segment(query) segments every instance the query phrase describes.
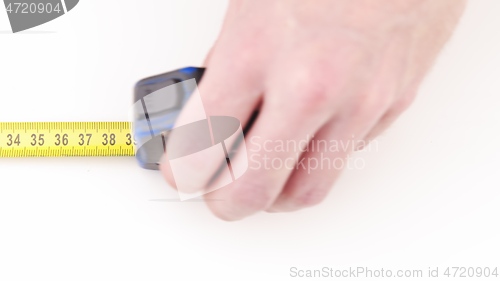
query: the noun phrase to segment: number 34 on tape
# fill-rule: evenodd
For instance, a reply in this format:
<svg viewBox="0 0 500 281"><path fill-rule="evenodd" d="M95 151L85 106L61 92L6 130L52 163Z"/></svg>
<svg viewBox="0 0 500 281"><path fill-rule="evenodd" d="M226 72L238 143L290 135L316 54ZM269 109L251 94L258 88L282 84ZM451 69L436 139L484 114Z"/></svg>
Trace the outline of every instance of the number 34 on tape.
<svg viewBox="0 0 500 281"><path fill-rule="evenodd" d="M83 156L133 156L135 152L130 122L11 122L9 123L0 123L0 158L33 157L60 157Z"/></svg>

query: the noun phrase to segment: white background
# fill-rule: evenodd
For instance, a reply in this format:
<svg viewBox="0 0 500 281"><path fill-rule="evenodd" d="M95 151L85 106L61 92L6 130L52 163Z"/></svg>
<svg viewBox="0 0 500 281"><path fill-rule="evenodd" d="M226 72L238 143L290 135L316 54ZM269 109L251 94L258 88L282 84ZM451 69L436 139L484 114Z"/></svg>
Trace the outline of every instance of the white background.
<svg viewBox="0 0 500 281"><path fill-rule="evenodd" d="M260 280L290 279L290 267L317 269L325 266L337 268L364 266L389 269L426 269L430 267L465 266L500 267L499 216L500 210L500 0L471 0L462 24L427 79L415 104L388 132L378 139L379 150L360 154L367 164L363 170L347 170L326 201L318 207L291 214L260 214L239 222L229 223L216 219L201 202L176 203L177 194L164 183L159 173L140 169L132 158L0 159L0 280ZM227 1L186 0L84 1L67 15L21 34L11 34L6 12L0 12L0 121L127 121L132 97L132 86L139 79L189 65L199 65L219 32Z"/></svg>

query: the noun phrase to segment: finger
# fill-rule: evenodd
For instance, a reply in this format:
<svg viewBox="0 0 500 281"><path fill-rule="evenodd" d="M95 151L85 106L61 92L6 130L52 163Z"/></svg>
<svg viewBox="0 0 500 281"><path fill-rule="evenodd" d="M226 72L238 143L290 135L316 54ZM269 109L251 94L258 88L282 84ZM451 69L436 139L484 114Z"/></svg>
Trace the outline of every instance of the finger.
<svg viewBox="0 0 500 281"><path fill-rule="evenodd" d="M350 99L344 101L344 111L340 113L319 131L310 145L312 149L308 150L301 156L300 161L304 161L291 176L282 192L268 211L277 212L293 211L318 204L325 198L331 189L334 182L349 163L347 157L355 150L357 146L378 123L393 103L395 95L398 89L398 83L394 73L391 69L391 64L383 63L369 87L363 87L352 93ZM329 145L336 144L333 148Z"/></svg>
<svg viewBox="0 0 500 281"><path fill-rule="evenodd" d="M176 186L173 174L168 159L167 153L165 153L165 154L160 162L162 165L160 166L160 170L162 173L164 177L169 184L170 185L176 189ZM202 65L206 68L209 64L211 58L215 48L216 44L213 45L208 52Z"/></svg>
<svg viewBox="0 0 500 281"><path fill-rule="evenodd" d="M307 149L301 156L292 175L288 180L285 187L273 204L267 211L272 212L280 212L293 211L318 204L326 197L333 184L347 164L347 157L357 142L353 136L356 134L350 123L341 121L340 118L336 118L322 128L315 136L308 145Z"/></svg>
<svg viewBox="0 0 500 281"><path fill-rule="evenodd" d="M340 116L333 119L318 132L313 140L309 143L308 148L301 157L297 164L297 168L291 176L282 192L268 211L273 212L290 212L317 205L325 199L343 170L354 165L350 156L360 144L366 135L375 126L375 122L381 114L374 113L373 115L369 114L361 118L354 118L350 116L341 117Z"/></svg>
<svg viewBox="0 0 500 281"><path fill-rule="evenodd" d="M176 127L193 122L197 120L207 119L208 116L229 116L237 118L244 126L260 101L261 88L259 82L254 80L254 75L248 73L246 69L232 66L226 60L222 60L214 53L211 59L211 63L208 67L201 83L199 86L199 91L195 93L186 104L176 121ZM220 164L217 160L204 158L198 159L193 155L186 172L193 175L188 186L182 186L184 192L189 193L198 191L203 188L210 178L215 172ZM168 158L164 157L160 168L165 178L170 184L175 185L175 174L171 172L171 168ZM186 140L186 145L195 145L197 140ZM167 139L167 148L172 149L169 144ZM195 98L197 94L201 98Z"/></svg>
<svg viewBox="0 0 500 281"><path fill-rule="evenodd" d="M205 195L209 207L216 216L225 220L237 220L266 209L272 204L283 188L294 168L294 164L309 141L310 137L329 120L332 110L331 108L327 109L331 103L327 102L321 98L314 98L315 94L307 95L308 91L300 92L307 101L288 101L285 107L282 101L274 101L270 98L264 101L261 112L252 129L246 137L245 141L248 154L249 168L243 176L226 186ZM294 149L283 149L275 148L272 144L281 144L285 145L292 143ZM242 157L243 152L239 150L236 157ZM292 88L294 83L288 83ZM328 95L320 95L324 98ZM285 95L290 97L294 95ZM269 96L273 96L272 92Z"/></svg>

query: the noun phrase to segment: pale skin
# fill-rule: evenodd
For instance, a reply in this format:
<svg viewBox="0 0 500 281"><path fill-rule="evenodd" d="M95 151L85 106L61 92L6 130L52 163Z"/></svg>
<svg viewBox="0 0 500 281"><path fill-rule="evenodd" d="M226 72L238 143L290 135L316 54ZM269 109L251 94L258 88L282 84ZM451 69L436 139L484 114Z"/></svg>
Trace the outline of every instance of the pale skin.
<svg viewBox="0 0 500 281"><path fill-rule="evenodd" d="M465 0L231 0L222 30L205 63L207 71L199 88L207 115L237 117L244 126L258 107L260 114L245 138L249 158L264 165L263 154L255 152L267 141L288 140L300 141L309 136L314 136L314 140L334 140L352 143L372 140L385 130L410 106L418 91L419 86L453 32L465 7ZM209 207L216 216L225 220L239 220L261 211L278 212L290 212L316 205L325 199L343 169L298 169L285 167L278 169L250 169L238 180L205 196ZM266 157L296 160L324 157L345 159L353 151L310 151L297 155L297 151L285 151L265 152ZM160 167L168 182L176 186L167 161ZM193 164L193 169L208 169L215 165L208 160ZM192 109L188 104L183 113L187 117Z"/></svg>

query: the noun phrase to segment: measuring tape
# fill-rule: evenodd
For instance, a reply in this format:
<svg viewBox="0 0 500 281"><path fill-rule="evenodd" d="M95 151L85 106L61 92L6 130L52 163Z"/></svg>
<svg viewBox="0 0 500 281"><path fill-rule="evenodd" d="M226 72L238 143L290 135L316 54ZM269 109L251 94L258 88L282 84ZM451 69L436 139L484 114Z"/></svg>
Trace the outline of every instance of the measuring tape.
<svg viewBox="0 0 500 281"><path fill-rule="evenodd" d="M8 123L0 123L0 158L35 157L59 157L82 156L134 156L135 152L130 122L10 122Z"/></svg>

